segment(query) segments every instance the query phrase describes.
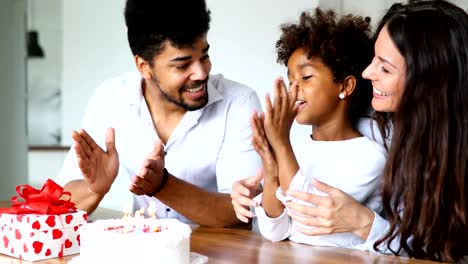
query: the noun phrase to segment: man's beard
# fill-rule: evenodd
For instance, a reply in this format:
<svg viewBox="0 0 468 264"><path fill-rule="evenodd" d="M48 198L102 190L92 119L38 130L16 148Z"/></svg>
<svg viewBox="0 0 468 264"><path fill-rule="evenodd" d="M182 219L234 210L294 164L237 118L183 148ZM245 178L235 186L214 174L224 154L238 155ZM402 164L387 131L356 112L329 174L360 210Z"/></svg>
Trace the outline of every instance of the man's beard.
<svg viewBox="0 0 468 264"><path fill-rule="evenodd" d="M162 96L169 102L170 102L182 108L187 111L194 111L202 108L207 105L208 101L208 86L207 88L208 76L205 80L196 82L191 86L194 87L202 85L206 85L205 90L206 88L204 96L200 99L198 99L202 102L198 105L190 105L184 102L182 97L179 98L181 99L177 99L171 96L164 91L161 87L157 79L153 77L154 78L152 78ZM181 90L182 91L186 89L185 85L182 89L179 89L179 94L181 94Z"/></svg>

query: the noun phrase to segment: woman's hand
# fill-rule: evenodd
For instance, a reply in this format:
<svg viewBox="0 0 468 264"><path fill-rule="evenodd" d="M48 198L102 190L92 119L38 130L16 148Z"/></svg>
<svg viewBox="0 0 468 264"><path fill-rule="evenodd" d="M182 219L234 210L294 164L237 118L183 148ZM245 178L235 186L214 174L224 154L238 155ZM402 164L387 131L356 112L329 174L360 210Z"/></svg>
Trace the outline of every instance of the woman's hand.
<svg viewBox="0 0 468 264"><path fill-rule="evenodd" d="M319 235L348 232L352 233L360 237L361 239L366 240L371 229L374 219L374 212L362 205L347 194L338 189L316 180L312 180L313 186L318 190L327 194L329 196L323 196L302 192L289 190L287 194L297 199L317 205L313 207L292 202L287 202L288 213L292 219L306 226L315 227L311 229L298 227L298 231L307 235Z"/></svg>

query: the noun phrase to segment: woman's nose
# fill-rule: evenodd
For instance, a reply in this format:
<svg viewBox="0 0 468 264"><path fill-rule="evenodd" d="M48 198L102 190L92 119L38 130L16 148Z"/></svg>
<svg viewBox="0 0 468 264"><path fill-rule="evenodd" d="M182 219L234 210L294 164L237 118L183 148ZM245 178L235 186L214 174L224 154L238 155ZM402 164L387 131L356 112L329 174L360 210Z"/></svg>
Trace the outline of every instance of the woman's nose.
<svg viewBox="0 0 468 264"><path fill-rule="evenodd" d="M369 79L369 80L373 79L374 73L373 69L374 67L374 61L376 60L373 60L364 70L362 73L362 77L365 79Z"/></svg>

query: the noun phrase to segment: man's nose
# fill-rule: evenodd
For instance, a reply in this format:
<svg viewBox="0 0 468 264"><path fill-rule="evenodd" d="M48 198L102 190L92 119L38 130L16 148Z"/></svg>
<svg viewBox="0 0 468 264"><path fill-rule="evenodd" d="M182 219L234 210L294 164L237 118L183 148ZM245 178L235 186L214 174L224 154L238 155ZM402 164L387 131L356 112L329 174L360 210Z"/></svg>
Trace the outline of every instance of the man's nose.
<svg viewBox="0 0 468 264"><path fill-rule="evenodd" d="M193 70L190 77L192 81L193 80L204 80L207 78L209 71L209 70L205 65L199 62L193 65Z"/></svg>

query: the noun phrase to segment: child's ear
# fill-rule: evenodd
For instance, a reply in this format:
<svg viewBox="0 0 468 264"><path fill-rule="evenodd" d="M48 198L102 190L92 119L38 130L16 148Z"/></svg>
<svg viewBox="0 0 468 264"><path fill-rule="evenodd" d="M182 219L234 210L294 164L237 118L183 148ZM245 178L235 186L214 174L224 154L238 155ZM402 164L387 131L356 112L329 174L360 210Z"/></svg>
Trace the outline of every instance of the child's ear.
<svg viewBox="0 0 468 264"><path fill-rule="evenodd" d="M151 79L152 77L151 67L149 63L144 59L141 57L137 55L135 55L134 58L136 66L141 75L143 79Z"/></svg>
<svg viewBox="0 0 468 264"><path fill-rule="evenodd" d="M356 84L356 79L354 76L350 75L350 76L345 77L340 88L339 94L339 98L342 99L343 99L351 95L354 91Z"/></svg>

